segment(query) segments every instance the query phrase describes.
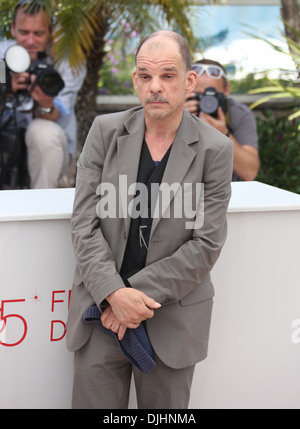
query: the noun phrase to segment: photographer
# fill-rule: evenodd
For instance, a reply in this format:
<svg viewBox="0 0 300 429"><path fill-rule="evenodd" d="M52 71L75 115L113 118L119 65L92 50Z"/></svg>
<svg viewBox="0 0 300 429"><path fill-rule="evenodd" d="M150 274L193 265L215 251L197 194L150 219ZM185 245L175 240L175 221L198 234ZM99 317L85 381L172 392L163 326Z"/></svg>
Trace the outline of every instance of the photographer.
<svg viewBox="0 0 300 429"><path fill-rule="evenodd" d="M234 142L233 176L231 180L236 181L243 180L247 181L254 180L258 172L259 167L258 142L255 119L253 114L248 107L228 97L230 92L230 84L227 82L225 69L218 62L206 59L203 59L194 64L193 68L197 74L197 83L195 88L195 92L187 94L186 98L185 107L189 112L195 114L222 133L229 137ZM212 113L205 113L200 107L204 100L208 111L211 106L213 100L217 105L216 110Z"/></svg>
<svg viewBox="0 0 300 429"><path fill-rule="evenodd" d="M86 72L85 66L75 75L70 68L68 61L63 61L57 68L57 72L62 79L64 88L55 96L46 94L36 82L38 76L33 72L26 71L22 73L10 72L7 92L16 100L17 108L17 126L26 124L25 142L27 149L27 159L31 188L56 188L62 175L65 171L75 153L76 145L76 120L74 108L78 92L82 85ZM15 7L11 28L11 33L14 39L0 42L0 58L4 58L8 48L17 44L26 49L30 56L31 66L35 63L38 53L48 53L50 49L52 40L52 24L44 8L40 5L34 8L30 7L28 1L23 0ZM53 61L50 55L46 55L45 62L52 65ZM27 97L23 96L27 91Z"/></svg>

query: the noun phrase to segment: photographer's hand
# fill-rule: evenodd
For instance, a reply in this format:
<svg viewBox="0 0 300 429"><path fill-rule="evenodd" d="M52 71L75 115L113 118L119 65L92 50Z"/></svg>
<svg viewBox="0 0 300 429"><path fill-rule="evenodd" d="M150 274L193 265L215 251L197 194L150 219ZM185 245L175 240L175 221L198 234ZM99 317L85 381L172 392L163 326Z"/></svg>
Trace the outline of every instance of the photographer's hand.
<svg viewBox="0 0 300 429"><path fill-rule="evenodd" d="M15 93L20 90L28 90L29 86L30 78L30 76L28 72L23 72L25 73L11 73L11 88L14 93Z"/></svg>
<svg viewBox="0 0 300 429"><path fill-rule="evenodd" d="M199 100L191 100L191 98L196 96L196 93L193 92L191 93L186 94L184 108L190 113L197 115L199 108Z"/></svg>
<svg viewBox="0 0 300 429"><path fill-rule="evenodd" d="M226 122L226 118L223 111L221 107L219 107L218 110L218 118L215 118L208 114L201 111L199 117L204 121L225 135L227 135L228 131L228 128Z"/></svg>
<svg viewBox="0 0 300 429"><path fill-rule="evenodd" d="M54 106L54 98L49 96L45 94L39 86L34 84L36 76L32 75L31 78L31 85L29 89L31 97L36 101L37 105L35 112L35 117L50 120L55 122L59 119L60 115L58 111ZM46 112L46 109L50 109L49 112ZM43 108L45 111L43 112Z"/></svg>

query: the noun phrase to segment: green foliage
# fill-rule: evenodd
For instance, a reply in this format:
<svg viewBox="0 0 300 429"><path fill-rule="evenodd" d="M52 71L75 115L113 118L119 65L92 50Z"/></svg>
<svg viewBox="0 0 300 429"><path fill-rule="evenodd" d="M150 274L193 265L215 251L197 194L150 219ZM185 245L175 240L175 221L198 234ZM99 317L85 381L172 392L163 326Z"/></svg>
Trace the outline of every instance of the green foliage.
<svg viewBox="0 0 300 429"><path fill-rule="evenodd" d="M117 43L115 48L107 53L100 72L100 79L98 85L98 90L100 94L107 95L118 95L135 94L135 92L132 81L132 73L134 66L134 53L128 52L126 53L120 43Z"/></svg>
<svg viewBox="0 0 300 429"><path fill-rule="evenodd" d="M10 37L10 29L12 18L12 13L14 9L18 2L17 0L3 0L1 1L0 10L0 40L2 40Z"/></svg>
<svg viewBox="0 0 300 429"><path fill-rule="evenodd" d="M283 189L300 194L300 134L298 130L298 124L295 120L291 121L285 116L276 117L272 111L268 110L263 117L257 117L257 124L259 140L259 149L261 164L260 170L256 179L261 182Z"/></svg>
<svg viewBox="0 0 300 429"><path fill-rule="evenodd" d="M256 37L255 38L264 41L273 47L277 51L286 55L292 58L295 64L294 77L289 79L289 81L277 79L269 79L269 85L257 89L253 89L248 92L251 94L265 93L265 95L250 106L251 110L252 109L272 99L282 99L290 97L296 99L300 99L299 79L300 61L300 45L288 37L284 37L289 47L289 51L287 52L279 46L266 40ZM300 109L297 108L288 118L292 120L300 116ZM287 23L283 21L295 35L300 39L300 34ZM287 70L281 69L279 71L284 73L288 72Z"/></svg>
<svg viewBox="0 0 300 429"><path fill-rule="evenodd" d="M122 39L123 35L119 23L124 19L128 22L134 23L142 36L151 32L167 26L181 33L189 42L191 46L195 46L195 41L186 12L189 6L189 0L121 0L108 2L104 0L30 0L30 7L34 7L38 4L44 6L48 14L54 17L53 54L59 61L68 57L71 66L76 69L93 51L97 35L106 33L112 37ZM10 24L13 10L19 0L0 0L0 35L1 39L10 37ZM105 32L101 31L105 26ZM212 3L218 2L211 0Z"/></svg>
<svg viewBox="0 0 300 429"><path fill-rule="evenodd" d="M132 79L132 75L135 65L135 54L137 47L140 42L141 36L139 32L139 28L135 25L123 19L119 24L119 30L123 36L121 40L118 38L110 38L107 42L105 47L106 53L100 72L100 79L98 85L98 93L105 95L126 95L135 94Z"/></svg>
<svg viewBox="0 0 300 429"><path fill-rule="evenodd" d="M267 77L256 78L254 74L251 73L249 74L243 78L238 80L236 79L231 79L229 76L230 89L231 94L235 93L246 93L250 90L252 90L257 88L261 88L267 85L268 81L269 82Z"/></svg>

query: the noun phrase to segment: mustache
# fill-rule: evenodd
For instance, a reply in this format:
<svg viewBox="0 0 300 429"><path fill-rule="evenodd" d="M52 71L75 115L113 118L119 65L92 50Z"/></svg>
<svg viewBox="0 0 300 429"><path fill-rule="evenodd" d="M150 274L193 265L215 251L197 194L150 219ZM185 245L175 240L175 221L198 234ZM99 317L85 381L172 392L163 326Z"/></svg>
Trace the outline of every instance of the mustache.
<svg viewBox="0 0 300 429"><path fill-rule="evenodd" d="M152 96L148 98L145 101L146 104L154 102L158 102L165 103L169 104L169 101L166 99L162 97L158 96Z"/></svg>

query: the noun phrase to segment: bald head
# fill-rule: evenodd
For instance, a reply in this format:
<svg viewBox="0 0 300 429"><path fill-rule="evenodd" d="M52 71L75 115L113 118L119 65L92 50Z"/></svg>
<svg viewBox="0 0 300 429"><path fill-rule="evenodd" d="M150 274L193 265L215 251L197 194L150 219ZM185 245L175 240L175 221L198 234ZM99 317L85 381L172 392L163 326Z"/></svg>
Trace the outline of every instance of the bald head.
<svg viewBox="0 0 300 429"><path fill-rule="evenodd" d="M147 44L147 48L153 49L157 49L161 47L166 46L171 40L177 44L179 52L185 67L186 72L187 71L192 69L192 59L189 48L187 43L183 37L177 33L172 31L159 31L151 34L144 39L139 46L136 53L135 60L136 65L137 63L137 59L139 54L142 47Z"/></svg>

